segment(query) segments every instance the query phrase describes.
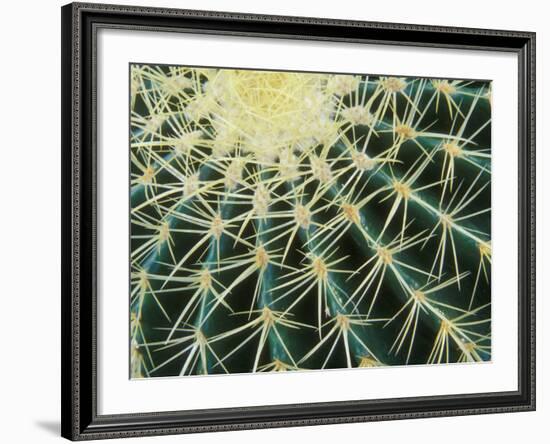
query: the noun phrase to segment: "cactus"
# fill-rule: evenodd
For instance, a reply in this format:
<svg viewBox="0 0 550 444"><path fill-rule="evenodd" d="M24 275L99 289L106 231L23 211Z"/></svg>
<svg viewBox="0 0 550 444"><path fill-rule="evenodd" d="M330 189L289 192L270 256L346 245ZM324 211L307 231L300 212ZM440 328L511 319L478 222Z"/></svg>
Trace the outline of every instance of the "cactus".
<svg viewBox="0 0 550 444"><path fill-rule="evenodd" d="M359 75L219 69L150 65L130 65L131 285L130 371L133 378L211 374L489 361L491 357L491 187L491 82Z"/></svg>

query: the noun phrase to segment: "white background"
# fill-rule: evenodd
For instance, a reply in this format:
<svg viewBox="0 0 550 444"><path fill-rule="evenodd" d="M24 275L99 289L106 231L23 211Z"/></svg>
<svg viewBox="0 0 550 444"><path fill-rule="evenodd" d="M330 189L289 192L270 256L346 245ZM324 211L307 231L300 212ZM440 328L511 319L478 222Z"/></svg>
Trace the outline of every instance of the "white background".
<svg viewBox="0 0 550 444"><path fill-rule="evenodd" d="M0 46L2 57L0 107L2 166L0 175L2 206L1 282L2 312L0 327L3 351L0 368L1 437L4 442L45 443L59 439L59 331L60 267L59 248L60 236L59 65L60 1L10 2L3 7ZM155 6L165 6L297 15L309 15L370 20L527 30L538 33L538 168L538 295L538 412L530 413L314 427L143 439L140 441L211 443L219 441L244 443L297 442L302 441L333 442L337 440L401 441L429 443L494 442L543 442L550 418L550 393L544 380L545 358L542 354L550 331L543 321L548 314L543 298L545 292L543 250L547 241L543 228L547 210L541 198L548 191L549 181L544 178L543 130L544 110L550 99L542 74L546 61L543 56L550 44L543 30L550 18L541 1L506 2L465 0L447 4L437 1L359 2L355 0L339 0L335 2L301 2L281 0L258 2L239 0L224 3L211 0L155 1ZM121 3L152 5L152 1L146 2L117 0Z"/></svg>

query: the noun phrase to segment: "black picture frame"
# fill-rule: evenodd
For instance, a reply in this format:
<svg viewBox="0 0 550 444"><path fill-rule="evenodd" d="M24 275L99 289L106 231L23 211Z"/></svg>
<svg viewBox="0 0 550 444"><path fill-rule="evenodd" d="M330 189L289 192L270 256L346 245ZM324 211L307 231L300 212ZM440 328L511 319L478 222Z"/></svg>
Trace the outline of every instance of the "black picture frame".
<svg viewBox="0 0 550 444"><path fill-rule="evenodd" d="M62 426L62 436L72 440L94 439L354 422L525 411L535 410L535 33L526 32L461 28L294 17L274 16L95 4L73 3L62 7L62 79ZM131 414L97 415L96 344L96 182L98 175L96 160L96 33L99 28L115 28L300 39L510 52L518 56L519 126L518 152L519 166L518 196L519 200L518 337L518 391L378 400L351 401Z"/></svg>

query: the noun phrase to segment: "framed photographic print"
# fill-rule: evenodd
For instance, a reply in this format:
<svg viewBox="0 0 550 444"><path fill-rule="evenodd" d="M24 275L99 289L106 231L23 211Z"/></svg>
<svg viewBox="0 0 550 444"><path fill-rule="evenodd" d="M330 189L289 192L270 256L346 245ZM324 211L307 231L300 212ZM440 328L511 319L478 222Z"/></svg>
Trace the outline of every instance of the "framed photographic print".
<svg viewBox="0 0 550 444"><path fill-rule="evenodd" d="M535 39L534 33L75 3L62 7L62 260L62 436L76 440L533 410L535 406Z"/></svg>

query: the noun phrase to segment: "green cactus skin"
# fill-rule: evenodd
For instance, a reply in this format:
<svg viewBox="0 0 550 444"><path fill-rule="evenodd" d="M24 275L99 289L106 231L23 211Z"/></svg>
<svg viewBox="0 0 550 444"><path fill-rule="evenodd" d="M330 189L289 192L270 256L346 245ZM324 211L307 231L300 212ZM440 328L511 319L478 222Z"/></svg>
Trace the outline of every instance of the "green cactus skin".
<svg viewBox="0 0 550 444"><path fill-rule="evenodd" d="M132 65L130 74L131 240L131 378L487 361L491 359L491 82L475 81L200 68L152 65Z"/></svg>

